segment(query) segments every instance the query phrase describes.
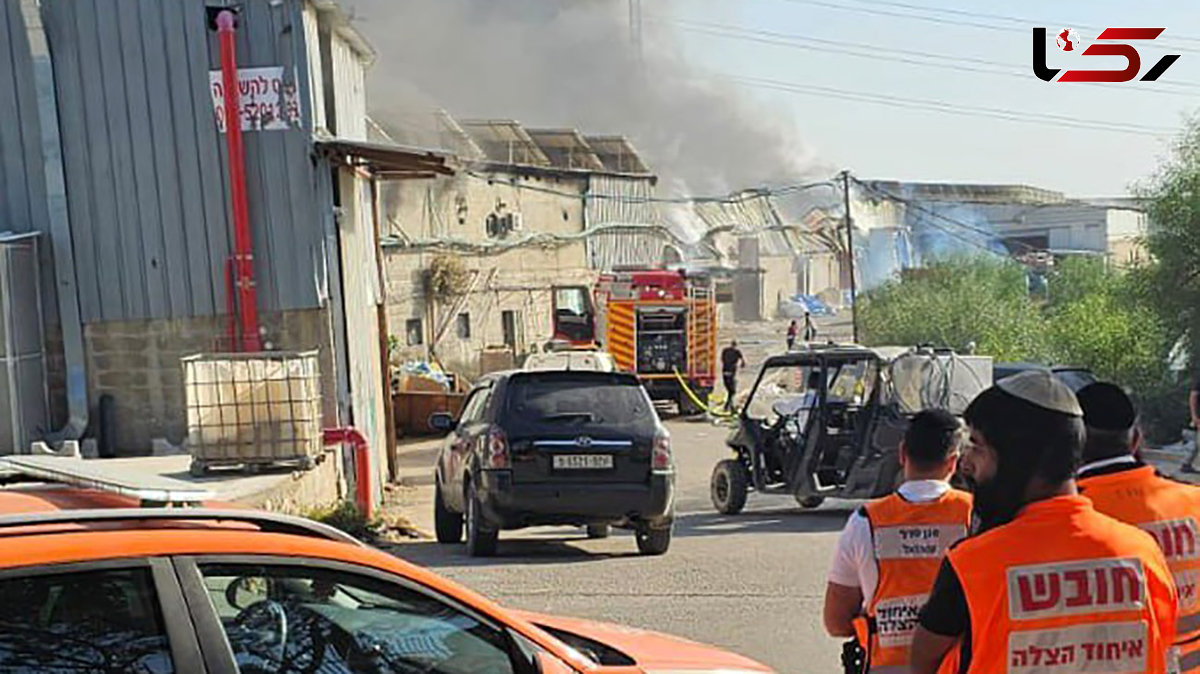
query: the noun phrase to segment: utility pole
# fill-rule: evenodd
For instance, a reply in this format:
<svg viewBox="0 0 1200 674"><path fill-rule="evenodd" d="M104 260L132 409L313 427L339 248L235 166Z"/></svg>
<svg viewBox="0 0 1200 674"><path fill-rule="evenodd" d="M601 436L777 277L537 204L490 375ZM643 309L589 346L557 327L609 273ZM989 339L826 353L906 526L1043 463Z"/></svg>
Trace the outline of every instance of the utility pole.
<svg viewBox="0 0 1200 674"><path fill-rule="evenodd" d="M857 314L857 295L853 238L853 223L851 213L849 183L849 170L844 170L841 174L843 186L844 206L844 215L846 228L849 270L851 294L852 330L852 341L857 344L859 336Z"/></svg>

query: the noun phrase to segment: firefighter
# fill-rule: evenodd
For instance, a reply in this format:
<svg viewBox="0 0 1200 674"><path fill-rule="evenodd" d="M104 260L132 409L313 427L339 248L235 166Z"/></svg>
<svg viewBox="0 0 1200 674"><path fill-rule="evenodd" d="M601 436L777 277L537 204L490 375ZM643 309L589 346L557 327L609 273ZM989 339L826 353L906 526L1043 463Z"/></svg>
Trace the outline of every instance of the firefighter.
<svg viewBox="0 0 1200 674"><path fill-rule="evenodd" d="M1157 475L1155 469L1134 457L1141 442L1135 407L1122 389L1111 383L1099 382L1084 387L1078 394L1087 430L1083 464L1078 473L1079 488L1082 494L1090 498L1098 511L1148 531L1155 537L1163 551L1174 577L1179 601L1179 618L1177 623L1176 652L1182 673L1200 674L1200 608L1196 595L1200 564L1200 488Z"/></svg>
<svg viewBox="0 0 1200 674"><path fill-rule="evenodd" d="M729 346L722 350L721 354L723 381L727 394L725 405L726 412L734 412L734 400L737 389L737 377L738 369L745 366L744 356L738 348L737 340L731 340Z"/></svg>
<svg viewBox="0 0 1200 674"><path fill-rule="evenodd" d="M1078 494L1074 478L1086 437L1081 408L1073 392L1047 371L1030 371L1004 379L975 398L964 413L971 435L960 462L960 474L974 492L975 513L982 519L982 530L949 549L921 615L911 648L911 668L915 674L933 674L956 645L966 672L1167 672L1167 653L1175 636L1176 594L1165 558L1150 534L1097 512L1089 499Z"/></svg>
<svg viewBox="0 0 1200 674"><path fill-rule="evenodd" d="M840 537L828 580L824 606L825 627L832 637L856 637L844 650L844 660L853 660L852 653L861 653L856 664L845 667L847 672L908 672L909 646L917 613L933 584L942 557L949 546L967 534L971 516L971 495L951 487L948 480L954 472L964 434L958 418L944 410L925 410L914 416L899 447L899 456L905 480L894 494L868 502L850 517ZM945 671L952 671L953 663L948 662Z"/></svg>

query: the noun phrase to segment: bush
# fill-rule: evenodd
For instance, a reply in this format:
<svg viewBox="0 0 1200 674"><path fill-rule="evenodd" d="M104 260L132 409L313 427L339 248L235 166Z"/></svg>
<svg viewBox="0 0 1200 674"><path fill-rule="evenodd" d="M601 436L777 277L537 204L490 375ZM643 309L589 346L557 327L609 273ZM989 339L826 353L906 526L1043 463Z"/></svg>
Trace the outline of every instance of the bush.
<svg viewBox="0 0 1200 674"><path fill-rule="evenodd" d="M1173 334L1153 305L1154 288L1145 269L1117 272L1098 258L1069 258L1061 260L1049 276L1045 302L1030 298L1025 267L1010 260L964 258L934 262L927 269L908 274L863 295L858 312L867 345L928 343L960 349L974 341L978 353L992 356L998 361L1028 361L1089 367L1099 377L1129 388L1141 405L1145 430L1153 440L1173 439L1186 421L1186 383L1175 382L1165 366Z"/></svg>
<svg viewBox="0 0 1200 674"><path fill-rule="evenodd" d="M338 529L360 540L367 541L373 540L380 535L383 527L380 521L369 521L354 502L348 500L344 500L332 505L313 509L304 515L309 519L323 523Z"/></svg>
<svg viewBox="0 0 1200 674"><path fill-rule="evenodd" d="M1036 360L1045 355L1044 332L1035 306L1028 293L1024 267L1012 261L986 258L954 258L932 263L926 268L909 273L864 294L858 306L860 328L865 344L911 345L927 343L961 350L973 341L979 353L991 355L998 360Z"/></svg>

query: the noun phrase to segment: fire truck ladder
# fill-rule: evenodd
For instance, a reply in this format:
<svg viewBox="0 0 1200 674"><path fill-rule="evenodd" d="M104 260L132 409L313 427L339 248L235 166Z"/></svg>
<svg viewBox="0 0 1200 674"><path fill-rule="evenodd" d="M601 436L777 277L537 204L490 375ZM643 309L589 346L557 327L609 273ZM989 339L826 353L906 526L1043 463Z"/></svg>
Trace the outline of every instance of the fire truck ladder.
<svg viewBox="0 0 1200 674"><path fill-rule="evenodd" d="M691 376L709 376L713 374L711 370L716 350L716 322L713 289L707 285L689 284L687 295L689 304L688 311L688 350L689 372Z"/></svg>

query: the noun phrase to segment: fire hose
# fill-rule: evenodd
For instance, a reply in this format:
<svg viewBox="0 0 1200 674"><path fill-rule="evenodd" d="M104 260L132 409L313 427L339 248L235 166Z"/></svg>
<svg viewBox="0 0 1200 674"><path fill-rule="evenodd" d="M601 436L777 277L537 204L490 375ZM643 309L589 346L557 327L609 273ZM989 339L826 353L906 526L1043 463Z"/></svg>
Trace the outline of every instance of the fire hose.
<svg viewBox="0 0 1200 674"><path fill-rule="evenodd" d="M732 412L711 409L706 401L701 401L689 385L687 381L682 375L676 367L672 371L679 382L685 394L697 407L703 410L708 414L723 419L733 419L736 415Z"/></svg>

